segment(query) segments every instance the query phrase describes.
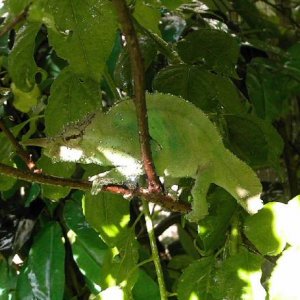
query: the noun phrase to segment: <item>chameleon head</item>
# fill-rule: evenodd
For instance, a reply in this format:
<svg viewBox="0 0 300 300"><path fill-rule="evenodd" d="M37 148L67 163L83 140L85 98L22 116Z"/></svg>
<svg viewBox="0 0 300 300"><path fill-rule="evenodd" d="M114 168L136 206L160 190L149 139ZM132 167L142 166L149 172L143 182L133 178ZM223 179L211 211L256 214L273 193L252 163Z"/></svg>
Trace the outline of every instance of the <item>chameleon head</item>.
<svg viewBox="0 0 300 300"><path fill-rule="evenodd" d="M28 146L35 146L40 147L44 149L44 154L49 157L54 161L63 161L78 162L83 156L83 152L80 148L79 144L80 144L81 139L77 138L73 138L67 139L63 136L59 136L55 137L43 138L30 139L22 143L23 145Z"/></svg>

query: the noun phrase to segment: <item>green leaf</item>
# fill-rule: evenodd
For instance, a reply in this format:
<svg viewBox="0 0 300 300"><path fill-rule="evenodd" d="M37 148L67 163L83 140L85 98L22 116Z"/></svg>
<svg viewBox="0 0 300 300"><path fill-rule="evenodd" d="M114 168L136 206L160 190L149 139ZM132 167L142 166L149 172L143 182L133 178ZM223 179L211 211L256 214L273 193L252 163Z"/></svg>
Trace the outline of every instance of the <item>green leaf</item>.
<svg viewBox="0 0 300 300"><path fill-rule="evenodd" d="M12 14L16 15L22 12L27 5L32 1L30 0L11 0L7 1L7 2L9 6L9 9Z"/></svg>
<svg viewBox="0 0 300 300"><path fill-rule="evenodd" d="M286 225L284 224L288 221L287 217L287 205L277 202L268 202L257 214L248 217L245 221L244 227L244 231L247 237L254 245L263 255L277 255L282 252L286 245L285 231L284 229Z"/></svg>
<svg viewBox="0 0 300 300"><path fill-rule="evenodd" d="M271 275L269 282L269 299L272 300L295 299L298 299L300 294L300 287L299 283L300 271L300 251L299 247L290 247L282 253L281 257L277 260L276 265Z"/></svg>
<svg viewBox="0 0 300 300"><path fill-rule="evenodd" d="M86 278L91 290L95 293L99 293L101 290L101 285L104 276L102 267L108 247L100 238L98 234L94 231L86 221L83 215L81 206L70 199L64 208L64 219L69 230L67 234L72 247L72 251L73 257L82 273Z"/></svg>
<svg viewBox="0 0 300 300"><path fill-rule="evenodd" d="M128 49L124 47L118 58L114 72L114 78L116 82L117 86L128 92L130 96L133 92L133 88L132 84L133 82L131 68L131 64ZM143 57L145 72L147 70L154 59L156 57L157 51L154 41L149 38L145 36L141 36L139 39L139 43L141 52Z"/></svg>
<svg viewBox="0 0 300 300"><path fill-rule="evenodd" d="M40 168L46 173L50 175L68 178L69 177L74 173L75 169L75 164L63 162L59 162L53 163L53 161L49 158L43 155L42 155L40 159L38 160L37 165ZM47 185L42 185L42 191L43 197L47 198L51 200L58 200L67 196L71 189L68 187L62 187Z"/></svg>
<svg viewBox="0 0 300 300"><path fill-rule="evenodd" d="M53 136L60 132L64 126L72 122L82 119L83 117L97 108L101 107L101 100L100 87L98 83L84 75L80 76L72 72L68 66L61 73L54 82L51 88L51 94L48 100L49 102L45 111L45 123L47 135Z"/></svg>
<svg viewBox="0 0 300 300"><path fill-rule="evenodd" d="M203 299L212 300L214 299L211 294L213 283L213 274L215 261L214 257L207 257L199 260L195 260L191 265L184 270L182 275L179 280L178 287L178 300L197 299Z"/></svg>
<svg viewBox="0 0 300 300"><path fill-rule="evenodd" d="M142 26L156 34L161 35L159 28L159 24L161 16L160 13L159 9L152 6L144 2L146 2L147 1L139 0L135 4L133 16Z"/></svg>
<svg viewBox="0 0 300 300"><path fill-rule="evenodd" d="M29 275L29 269L26 265L25 267L23 267L19 275L17 280L16 293L16 299L29 300L35 299L34 298L34 297L28 275Z"/></svg>
<svg viewBox="0 0 300 300"><path fill-rule="evenodd" d="M114 194L105 192L102 192L94 196L87 192L85 199L83 203L83 208L86 219L93 228L99 232L102 239L109 245L113 247L117 244L119 240L123 238L123 234L128 232L127 226L130 220L129 209L129 202L119 195Z"/></svg>
<svg viewBox="0 0 300 300"><path fill-rule="evenodd" d="M50 0L49 6L55 21L55 28L49 28L49 36L50 42L58 54L60 56L68 61L73 71L79 74L88 74L94 81L99 82L107 60L112 49L115 38L115 33L117 28L117 24L113 9L110 1L104 0L92 0L78 1L68 0L64 1L56 0Z"/></svg>
<svg viewBox="0 0 300 300"><path fill-rule="evenodd" d="M209 207L209 215L203 220L198 223L198 231L204 247L204 251L207 253L211 253L219 247L225 242L226 236L226 232L231 223L232 216L236 209L237 203L231 195L221 188L217 188L213 193L209 195L208 199Z"/></svg>
<svg viewBox="0 0 300 300"><path fill-rule="evenodd" d="M212 291L214 297L218 299L224 299L265 300L266 293L260 282L262 272L261 271L262 257L259 256L250 252L244 248L241 248L241 251L237 254L224 261L220 269L217 270L214 285Z"/></svg>
<svg viewBox="0 0 300 300"><path fill-rule="evenodd" d="M13 82L11 85L11 89L13 93L14 97L13 106L14 104L15 108L22 112L28 113L34 106L36 106L40 97L41 96L40 91L37 85L34 85L33 89L29 92L25 92L17 88Z"/></svg>
<svg viewBox="0 0 300 300"><path fill-rule="evenodd" d="M138 300L149 300L147 299L156 300L160 300L160 294L158 286L156 282L145 272L141 270L139 270L138 277L138 279L132 291L133 299Z"/></svg>
<svg viewBox="0 0 300 300"><path fill-rule="evenodd" d="M64 285L64 267L65 251L62 239L62 234L60 226L56 223L50 221L41 231L30 250L28 263L29 271L28 275L34 296L38 299L63 299Z"/></svg>
<svg viewBox="0 0 300 300"><path fill-rule="evenodd" d="M14 295L13 291L15 290L16 279L16 275L17 275L15 270L9 266L5 259L0 255L0 299L3 300L8 300L13 299Z"/></svg>
<svg viewBox="0 0 300 300"><path fill-rule="evenodd" d="M34 88L35 82L35 76L38 70L34 58L35 42L36 36L40 28L40 23L27 23L18 30L13 48L8 58L8 64L9 72L13 81L17 88L25 92L29 92Z"/></svg>
<svg viewBox="0 0 300 300"><path fill-rule="evenodd" d="M265 121L258 118L253 115L248 115L245 114L241 115L225 115L224 117L227 123L227 132L229 140L229 148L244 161L253 167L264 167L271 166L279 171L281 168L279 158L283 151L283 141L281 137L272 125Z"/></svg>
<svg viewBox="0 0 300 300"><path fill-rule="evenodd" d="M229 76L237 77L235 69L239 53L239 47L236 39L229 34L222 31L210 29L200 29L191 33L183 40L178 43L178 51L181 58L187 63L193 64L196 63L203 64L208 69Z"/></svg>
<svg viewBox="0 0 300 300"><path fill-rule="evenodd" d="M300 217L299 219L300 213L300 196L296 196L296 197L289 201L287 205L288 213L287 217L287 221L284 225L285 235L287 242L288 243L293 246L300 246Z"/></svg>
<svg viewBox="0 0 300 300"><path fill-rule="evenodd" d="M257 59L251 60L251 63L248 67L246 82L250 99L253 104L256 114L261 118L265 119L270 122L273 121L286 113L289 107L288 102L289 98L294 94L294 80L282 72L278 72L278 68L282 66L277 66L273 63L272 65L267 59Z"/></svg>
<svg viewBox="0 0 300 300"><path fill-rule="evenodd" d="M106 277L105 283L109 286L113 286L117 284L122 284L128 292L130 291L136 281L138 274L138 270L136 266L138 259L138 251L137 242L133 230L127 227L130 219L129 212L129 202L119 195L117 195L105 192L102 192L97 195L86 194L86 196L83 204L85 217L90 224L94 228L99 232L102 239L109 245L116 248L112 249L103 266Z"/></svg>
<svg viewBox="0 0 300 300"><path fill-rule="evenodd" d="M237 91L232 82L227 78L216 75L198 66L181 64L181 65L170 66L160 71L154 79L154 89L164 93L170 93L174 95L180 96L187 100L189 100L201 109L205 111L215 111L219 108L224 107L227 112L234 113L241 113L244 109Z"/></svg>

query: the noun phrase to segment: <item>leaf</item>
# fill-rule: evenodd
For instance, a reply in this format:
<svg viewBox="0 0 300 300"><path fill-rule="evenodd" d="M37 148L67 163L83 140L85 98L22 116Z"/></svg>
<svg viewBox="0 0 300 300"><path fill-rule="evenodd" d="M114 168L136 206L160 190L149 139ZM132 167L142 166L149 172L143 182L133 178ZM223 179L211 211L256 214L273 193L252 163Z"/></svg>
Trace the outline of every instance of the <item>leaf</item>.
<svg viewBox="0 0 300 300"><path fill-rule="evenodd" d="M93 228L99 232L102 239L109 245L113 247L116 246L120 239L122 240L124 232L127 233L128 229L127 228L130 219L129 210L129 202L122 197L122 196L106 192L102 192L94 196L89 193L87 193L83 203L83 208L86 219Z"/></svg>
<svg viewBox="0 0 300 300"><path fill-rule="evenodd" d="M185 269L179 280L178 287L178 300L197 299L203 299L212 300L214 299L211 294L211 292L213 281L213 274L215 261L213 257L207 257L199 260L195 260L190 266Z"/></svg>
<svg viewBox="0 0 300 300"><path fill-rule="evenodd" d="M7 1L7 2L9 6L9 9L12 14L16 15L22 12L27 5L32 1L30 0L11 0Z"/></svg>
<svg viewBox="0 0 300 300"><path fill-rule="evenodd" d="M9 266L5 259L0 255L0 296L1 300L9 300L14 298L14 294L16 279L16 275L17 275L15 270Z"/></svg>
<svg viewBox="0 0 300 300"><path fill-rule="evenodd" d="M99 293L101 290L101 285L104 276L102 268L103 262L108 249L107 245L102 241L97 233L92 229L83 216L82 209L75 201L69 200L64 208L64 217L66 224L69 229L68 234L67 234L72 247L72 251L73 257L82 273L86 278L91 290L95 293Z"/></svg>
<svg viewBox="0 0 300 300"><path fill-rule="evenodd" d="M241 115L224 115L227 125L227 132L229 140L229 149L232 151L244 161L255 168L270 166L274 167L277 171L281 170L279 158L283 151L283 141L281 137L272 125L265 121L258 118L253 115L248 115L245 114Z"/></svg>
<svg viewBox="0 0 300 300"><path fill-rule="evenodd" d="M180 56L186 63L195 64L203 64L208 70L212 70L218 73L233 77L237 77L235 69L239 53L239 47L236 39L229 34L219 30L207 29L200 29L191 33L184 39L178 43L177 48Z"/></svg>
<svg viewBox="0 0 300 300"><path fill-rule="evenodd" d="M264 300L266 296L266 293L260 282L262 272L261 271L262 257L261 257L250 252L244 248L241 248L240 252L226 260L222 264L221 268L217 270L214 285L212 290L213 296L219 299L223 299Z"/></svg>
<svg viewBox="0 0 300 300"><path fill-rule="evenodd" d="M290 247L282 253L281 257L277 261L276 265L271 275L269 282L269 299L272 300L295 299L298 299L300 294L299 278L300 274L300 251L299 247Z"/></svg>
<svg viewBox="0 0 300 300"><path fill-rule="evenodd" d="M32 290L32 288L28 277L29 271L28 267L26 266L24 267L23 267L19 275L17 280L16 293L16 299L28 300L32 300L34 297Z"/></svg>
<svg viewBox="0 0 300 300"><path fill-rule="evenodd" d="M72 122L77 121L96 109L96 108L101 107L101 97L99 84L84 75L81 76L74 74L68 66L61 73L54 82L51 88L51 93L48 100L49 102L45 111L45 123L47 135L53 136L62 131L62 128L66 125Z"/></svg>
<svg viewBox="0 0 300 300"><path fill-rule="evenodd" d="M216 75L199 66L182 64L180 65L170 66L160 71L155 78L153 85L155 90L165 93L170 93L174 95L180 96L187 100L189 100L201 109L205 111L215 111L219 108L224 107L227 112L234 113L239 113L244 111L243 106L236 89L231 81L227 78Z"/></svg>
<svg viewBox="0 0 300 300"><path fill-rule="evenodd" d="M137 0L135 4L133 16L142 26L156 34L161 35L159 28L159 24L161 16L160 13L159 9L152 6L146 3L146 1L141 0Z"/></svg>
<svg viewBox="0 0 300 300"><path fill-rule="evenodd" d="M300 196L297 196L288 202L287 207L288 211L287 220L284 225L285 236L288 243L292 246L300 246L300 237L299 233L300 227L300 217L299 219L300 213Z"/></svg>
<svg viewBox="0 0 300 300"><path fill-rule="evenodd" d="M42 155L40 159L38 160L37 165L42 170L49 175L57 176L65 178L71 177L70 176L74 173L75 169L75 164L63 162L52 163L54 162L49 158L43 155ZM68 195L71 189L68 187L62 187L46 185L42 185L42 191L43 197L47 198L51 200L58 200Z"/></svg>
<svg viewBox="0 0 300 300"><path fill-rule="evenodd" d="M133 82L131 68L131 64L128 49L124 47L118 58L114 72L114 78L118 87L119 87L131 94L133 93ZM147 37L141 36L139 39L139 44L143 59L145 72L147 70L154 59L156 57L157 51L154 41Z"/></svg>
<svg viewBox="0 0 300 300"><path fill-rule="evenodd" d="M160 300L160 294L159 289L157 284L145 271L139 270L138 277L138 279L132 291L133 299L138 300L149 300L147 299L156 300Z"/></svg>
<svg viewBox="0 0 300 300"><path fill-rule="evenodd" d="M34 88L35 84L35 76L38 70L34 58L35 42L36 36L40 28L41 24L39 23L27 23L18 30L13 48L8 58L8 66L10 75L16 87L24 92L29 92Z"/></svg>
<svg viewBox="0 0 300 300"><path fill-rule="evenodd" d="M57 0L50 0L49 6L54 18L56 28L49 28L49 36L50 42L59 56L60 56L68 61L72 70L76 73L89 75L94 81L99 82L107 60L113 47L117 25L116 19L110 1L104 0L94 0L77 1L69 0L63 1Z"/></svg>
<svg viewBox="0 0 300 300"><path fill-rule="evenodd" d="M277 68L266 60L257 58L251 61L251 63L248 67L246 82L249 95L254 107L256 114L261 118L265 119L270 122L273 121L286 113L289 106L287 102L293 91L293 87L290 87L292 80L288 77L276 70ZM273 89L275 85L277 89Z"/></svg>
<svg viewBox="0 0 300 300"><path fill-rule="evenodd" d="M34 296L38 299L62 299L64 290L64 267L65 251L62 239L61 227L56 223L50 221L41 231L34 243L30 251L28 264L29 270L28 276Z"/></svg>
<svg viewBox="0 0 300 300"><path fill-rule="evenodd" d="M268 202L257 214L248 217L245 221L244 226L244 231L247 237L254 245L258 249L262 255L267 255L274 256L280 254L286 246L285 230L284 229L286 225L284 224L288 221L287 216L287 205L277 202Z"/></svg>
<svg viewBox="0 0 300 300"><path fill-rule="evenodd" d="M40 97L41 96L40 91L37 85L34 85L33 89L29 92L25 92L17 88L13 82L11 85L11 89L14 95L14 99L13 104L15 108L22 112L28 113L34 106L36 106Z"/></svg>
<svg viewBox="0 0 300 300"><path fill-rule="evenodd" d="M107 192L102 192L94 196L87 194L83 203L84 213L88 222L99 232L101 237L106 243L112 247L116 247L117 251L112 249L104 264L104 274L106 274L106 283L109 287L123 282L123 285L127 290L131 290L137 278L137 274L138 270L136 266L138 259L138 253L137 242L133 230L127 227L129 220L129 203L119 195L115 195Z"/></svg>
<svg viewBox="0 0 300 300"><path fill-rule="evenodd" d="M209 254L218 249L225 242L226 236L226 232L231 223L232 216L236 209L237 204L234 198L224 190L218 187L213 193L209 195L208 199L209 207L209 215L204 219L199 222L198 227L199 236L201 239L204 247L204 251Z"/></svg>

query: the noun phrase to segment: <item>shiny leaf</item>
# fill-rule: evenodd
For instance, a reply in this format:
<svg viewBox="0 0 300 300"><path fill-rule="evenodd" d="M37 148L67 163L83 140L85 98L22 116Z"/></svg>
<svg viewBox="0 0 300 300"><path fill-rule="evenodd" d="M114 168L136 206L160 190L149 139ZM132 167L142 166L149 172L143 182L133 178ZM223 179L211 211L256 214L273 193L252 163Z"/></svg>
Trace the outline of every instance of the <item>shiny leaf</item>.
<svg viewBox="0 0 300 300"><path fill-rule="evenodd" d="M64 285L64 261L65 251L62 239L62 234L60 226L56 223L49 222L41 231L34 243L30 251L28 264L29 270L28 276L34 296L38 299L54 299L56 300L63 299Z"/></svg>

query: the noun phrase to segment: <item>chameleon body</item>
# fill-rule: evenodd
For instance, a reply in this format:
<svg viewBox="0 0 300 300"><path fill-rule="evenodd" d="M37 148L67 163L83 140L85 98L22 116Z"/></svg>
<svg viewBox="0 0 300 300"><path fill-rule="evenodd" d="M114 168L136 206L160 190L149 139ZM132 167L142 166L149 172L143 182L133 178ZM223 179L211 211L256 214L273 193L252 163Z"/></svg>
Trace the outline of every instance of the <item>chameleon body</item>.
<svg viewBox="0 0 300 300"><path fill-rule="evenodd" d="M220 134L214 125L203 112L190 103L178 97L164 94L148 94L147 99L147 104L152 153L157 175L174 178L189 177L196 179L191 193L193 198L192 211L187 217L192 221L197 221L208 215L208 208L206 197L210 184L213 183L223 188L228 192L250 213L254 213L263 206L260 199L261 185L254 171L246 164L224 147ZM119 176L105 173L92 178L99 185L128 181L134 181L144 173L142 165L135 109L133 100L126 100L114 106L106 113L99 111L80 122L67 126L61 134L55 137L29 140L26 144L41 146L46 148L45 153L53 159L60 161L71 161L83 163L93 163L106 166L114 166Z"/></svg>

